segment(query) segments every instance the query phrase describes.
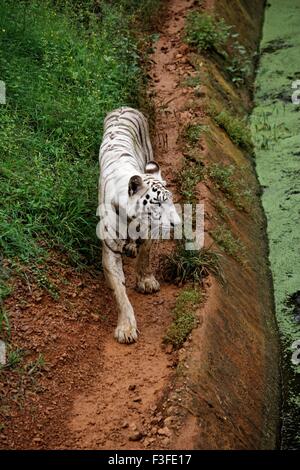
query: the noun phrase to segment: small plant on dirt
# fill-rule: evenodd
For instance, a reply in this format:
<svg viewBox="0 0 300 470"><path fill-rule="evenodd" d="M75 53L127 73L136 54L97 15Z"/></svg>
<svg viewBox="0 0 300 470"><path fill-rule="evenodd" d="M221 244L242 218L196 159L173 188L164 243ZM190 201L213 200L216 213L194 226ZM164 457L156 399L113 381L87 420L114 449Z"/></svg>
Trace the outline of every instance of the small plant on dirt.
<svg viewBox="0 0 300 470"><path fill-rule="evenodd" d="M212 115L216 123L223 129L224 129L233 142L246 150L252 154L253 152L253 146L251 136L251 132L249 127L244 120L241 119L234 116L226 110L216 113L212 109Z"/></svg>
<svg viewBox="0 0 300 470"><path fill-rule="evenodd" d="M231 32L229 38L227 50L222 52L226 61L225 70L227 71L232 82L238 86L245 84L248 78L250 77L252 65L250 57L246 49L237 39L239 35L238 33Z"/></svg>
<svg viewBox="0 0 300 470"><path fill-rule="evenodd" d="M183 86L190 87L197 87L201 85L201 79L199 75L199 74L196 75L187 77L183 82Z"/></svg>
<svg viewBox="0 0 300 470"><path fill-rule="evenodd" d="M220 265L220 255L208 248L203 248L200 250L194 251L190 250L186 250L184 242L180 242L177 246L175 251L170 254L163 257L161 261L160 271L162 272L165 280L169 282L174 282L177 284L181 284L190 281L197 283L201 283L206 276L210 273L216 276L223 281L223 277Z"/></svg>
<svg viewBox="0 0 300 470"><path fill-rule="evenodd" d="M207 127L200 124L190 124L185 128L184 133L184 137L187 142L191 145L196 145L198 142L203 132L206 128Z"/></svg>
<svg viewBox="0 0 300 470"><path fill-rule="evenodd" d="M228 72L232 82L239 86L245 83L250 75L251 71L251 61L248 56L244 57L245 56L232 56L229 63L226 67L226 71ZM244 46L240 46L241 48Z"/></svg>
<svg viewBox="0 0 300 470"><path fill-rule="evenodd" d="M220 200L216 200L214 203L216 210L217 208L218 213L223 219L227 219L230 215L232 212L232 210L228 207L221 201Z"/></svg>
<svg viewBox="0 0 300 470"><path fill-rule="evenodd" d="M195 188L198 183L203 180L204 176L204 169L202 163L197 161L195 162L190 162L187 160L185 160L182 168L177 175L177 182L179 191L182 196L185 203L192 203L196 202Z"/></svg>
<svg viewBox="0 0 300 470"><path fill-rule="evenodd" d="M201 292L197 289L188 288L182 291L177 298L175 307L173 311L173 322L169 327L164 338L164 342L172 344L176 349L180 348L192 330L196 325L195 311L202 300Z"/></svg>
<svg viewBox="0 0 300 470"><path fill-rule="evenodd" d="M41 372L45 367L45 360L43 354L39 354L38 358L34 361L26 365L26 370L28 374L28 375L32 375L38 372Z"/></svg>
<svg viewBox="0 0 300 470"><path fill-rule="evenodd" d="M199 52L209 50L214 50L218 51L225 46L230 34L231 27L227 25L223 19L218 20L212 16L206 13L192 11L187 15L186 24L186 39L187 43L195 47Z"/></svg>
<svg viewBox="0 0 300 470"><path fill-rule="evenodd" d="M11 292L11 288L5 283L6 279L1 279L0 277L0 302L4 300L10 293Z"/></svg>
<svg viewBox="0 0 300 470"><path fill-rule="evenodd" d="M7 313L4 308L0 306L0 334L3 338L5 336L10 337L11 333L10 325L9 320Z"/></svg>
<svg viewBox="0 0 300 470"><path fill-rule="evenodd" d="M7 363L0 368L14 368L18 367L21 363L23 358L24 352L22 349L17 348L15 349L10 349L7 359Z"/></svg>
<svg viewBox="0 0 300 470"><path fill-rule="evenodd" d="M216 164L212 164L208 170L208 174L214 181L217 187L226 193L230 195L234 192L235 188L235 183L233 179L233 176L235 172L235 167L232 165L223 165L214 163Z"/></svg>
<svg viewBox="0 0 300 470"><path fill-rule="evenodd" d="M57 288L51 281L49 278L45 268L38 268L34 267L32 270L35 279L39 287L46 290L51 296L54 300L58 300L59 298L59 292Z"/></svg>
<svg viewBox="0 0 300 470"><path fill-rule="evenodd" d="M239 261L242 261L242 256L245 252L245 248L242 244L241 241L235 238L227 226L223 224L219 226L211 232L212 237L216 242L226 253L234 258Z"/></svg>

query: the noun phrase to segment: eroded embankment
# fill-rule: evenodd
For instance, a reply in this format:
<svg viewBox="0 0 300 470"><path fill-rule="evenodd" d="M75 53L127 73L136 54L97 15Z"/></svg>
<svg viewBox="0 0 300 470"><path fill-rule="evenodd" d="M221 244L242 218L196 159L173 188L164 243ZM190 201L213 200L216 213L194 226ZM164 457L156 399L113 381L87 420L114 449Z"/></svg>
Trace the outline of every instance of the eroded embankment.
<svg viewBox="0 0 300 470"><path fill-rule="evenodd" d="M163 405L164 416L175 415L181 422L181 432L174 435L170 447L203 449L272 448L276 445L279 391L277 335L274 319L271 282L267 265L264 216L259 201L259 189L249 151L241 149L233 135L229 136L215 118L224 110L229 113L229 122L232 115L241 121L250 109L250 94L245 87L236 88L224 70L224 63L217 54L201 56L183 46L174 59L174 38L169 29L159 38L155 55L154 77L159 77L155 86L157 95L155 100L158 111L162 96L168 104L158 115L157 125L159 130L167 125L165 116L183 116L181 136L188 126L200 126L203 133L197 145L190 146L180 140L185 160L195 165L204 165L207 177L197 185L197 197L205 204L205 242L208 247L214 241L224 252L224 271L226 282L223 287L213 279L208 280L208 298L204 308L199 311L200 327L193 332L191 342L180 351L180 362L172 391ZM217 2L216 13L236 28L240 35L240 41L252 56L258 45L264 2L245 2ZM168 85L175 73L181 79L177 86L184 86L183 91L172 97L172 91ZM229 168L232 173L231 180L234 188L229 189L225 182ZM165 163L165 154L160 157ZM235 249L231 246L236 242Z"/></svg>
<svg viewBox="0 0 300 470"><path fill-rule="evenodd" d="M300 448L300 403L299 399L300 387L300 369L296 346L292 346L295 341L300 340L300 289L299 285L300 275L300 259L299 255L300 239L299 212L300 195L299 182L300 169L299 106L298 95L293 87L300 78L299 56L300 52L300 6L297 0L280 1L274 0L268 3L261 45L261 56L256 80L255 95L255 106L252 116L252 129L255 148L257 171L260 183L263 189L262 200L268 223L268 233L270 252L269 256L273 275L277 319L282 341L283 355L283 395L282 448ZM296 100L293 104L292 98L293 90Z"/></svg>

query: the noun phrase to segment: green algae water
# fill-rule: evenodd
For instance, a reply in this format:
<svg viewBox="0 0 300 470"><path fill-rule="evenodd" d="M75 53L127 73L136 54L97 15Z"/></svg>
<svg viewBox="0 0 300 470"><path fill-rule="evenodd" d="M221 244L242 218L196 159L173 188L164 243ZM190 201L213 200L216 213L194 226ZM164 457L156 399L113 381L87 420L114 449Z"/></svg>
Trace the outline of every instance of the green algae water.
<svg viewBox="0 0 300 470"><path fill-rule="evenodd" d="M262 200L267 220L267 231L269 242L269 257L273 278L276 313L282 348L282 408L281 449L300 449L300 362L295 343L300 337L300 156L300 0L270 0L266 8L260 59L255 86L255 105L251 119L252 134L255 147L257 173L263 191Z"/></svg>

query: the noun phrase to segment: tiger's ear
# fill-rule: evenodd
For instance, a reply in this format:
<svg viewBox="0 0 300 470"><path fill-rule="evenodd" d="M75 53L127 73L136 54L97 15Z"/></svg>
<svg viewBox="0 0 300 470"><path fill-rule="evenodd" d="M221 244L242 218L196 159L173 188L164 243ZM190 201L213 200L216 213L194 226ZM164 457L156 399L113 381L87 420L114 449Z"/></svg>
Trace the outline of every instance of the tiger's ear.
<svg viewBox="0 0 300 470"><path fill-rule="evenodd" d="M145 173L155 174L159 176L160 176L160 168L158 164L154 161L150 161L146 163L145 168Z"/></svg>
<svg viewBox="0 0 300 470"><path fill-rule="evenodd" d="M143 185L143 181L142 179L139 175L135 175L130 178L128 186L128 192L129 196L133 196L135 194L140 190Z"/></svg>

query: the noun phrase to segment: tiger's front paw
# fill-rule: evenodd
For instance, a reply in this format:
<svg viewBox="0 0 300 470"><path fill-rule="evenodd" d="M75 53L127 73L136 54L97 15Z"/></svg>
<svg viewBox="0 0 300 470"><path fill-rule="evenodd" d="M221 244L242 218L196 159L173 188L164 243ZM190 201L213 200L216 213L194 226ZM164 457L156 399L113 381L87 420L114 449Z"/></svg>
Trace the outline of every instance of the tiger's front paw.
<svg viewBox="0 0 300 470"><path fill-rule="evenodd" d="M137 284L136 287L137 291L146 294L151 294L159 291L160 289L160 285L153 275L150 275L150 276L143 278L137 280Z"/></svg>
<svg viewBox="0 0 300 470"><path fill-rule="evenodd" d="M115 339L120 343L132 343L137 341L138 337L138 333L137 326L135 320L129 319L125 319L118 324L114 334Z"/></svg>
<svg viewBox="0 0 300 470"><path fill-rule="evenodd" d="M132 241L128 243L127 242L123 249L123 253L128 257L134 258L137 256L138 252L138 247L136 242L134 241Z"/></svg>

